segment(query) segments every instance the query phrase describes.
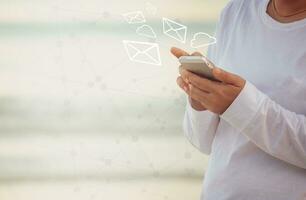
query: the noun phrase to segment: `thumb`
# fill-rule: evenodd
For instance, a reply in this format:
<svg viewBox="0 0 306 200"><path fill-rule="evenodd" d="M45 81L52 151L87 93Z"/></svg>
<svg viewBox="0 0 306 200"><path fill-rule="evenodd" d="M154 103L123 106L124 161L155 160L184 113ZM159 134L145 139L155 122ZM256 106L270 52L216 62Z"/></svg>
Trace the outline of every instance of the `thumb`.
<svg viewBox="0 0 306 200"><path fill-rule="evenodd" d="M213 70L213 74L216 79L222 82L233 85L238 86L243 86L243 79L239 76L235 74L231 73L216 67L214 67Z"/></svg>
<svg viewBox="0 0 306 200"><path fill-rule="evenodd" d="M171 52L175 57L180 58L182 56L188 56L189 54L183 50L175 47L172 47L170 51L171 51Z"/></svg>

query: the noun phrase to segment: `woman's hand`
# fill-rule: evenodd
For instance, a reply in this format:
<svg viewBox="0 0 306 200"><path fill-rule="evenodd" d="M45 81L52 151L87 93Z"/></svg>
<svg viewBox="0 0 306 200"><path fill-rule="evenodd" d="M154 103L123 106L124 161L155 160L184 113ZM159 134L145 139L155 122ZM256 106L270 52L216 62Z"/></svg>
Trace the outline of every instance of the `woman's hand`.
<svg viewBox="0 0 306 200"><path fill-rule="evenodd" d="M230 73L218 68L213 68L213 74L216 79L221 82L212 81L208 79L199 76L186 70L182 70L181 73L182 78L187 81L188 85L186 93L190 96L189 97L201 103L204 107L213 112L220 115L224 113L237 97L240 93L244 86L246 81L237 75Z"/></svg>
<svg viewBox="0 0 306 200"><path fill-rule="evenodd" d="M237 75L230 73L218 68L213 68L213 74L216 79L220 81L220 82L210 80L199 76L186 70L181 70L180 72L181 76L177 80L178 85L186 92L191 100L192 107L197 110L203 110L207 109L217 114L223 114L236 98L244 87L246 81L242 78ZM188 54L182 50L176 48L172 48L171 51L175 56L179 57ZM199 53L195 53L192 55L199 55Z"/></svg>
<svg viewBox="0 0 306 200"><path fill-rule="evenodd" d="M189 101L191 105L194 109L198 111L203 111L207 109L201 104L201 102L195 100L189 96ZM177 79L177 83L180 88L183 89L188 95L188 88L189 86L187 82L181 77L183 76L179 76ZM189 55L188 53L180 49L176 48L172 48L171 50L172 54L176 56L178 58L182 56L186 56ZM195 56L197 55L201 55L200 53L196 52L192 54L190 54ZM181 74L181 71L180 72Z"/></svg>
<svg viewBox="0 0 306 200"><path fill-rule="evenodd" d="M195 100L188 94L189 88L189 86L187 82L186 83L180 75L177 79L177 83L180 88L184 90L187 94L188 95L189 95L189 101L192 107L193 108L198 111L203 111L207 109L201 104L201 102Z"/></svg>

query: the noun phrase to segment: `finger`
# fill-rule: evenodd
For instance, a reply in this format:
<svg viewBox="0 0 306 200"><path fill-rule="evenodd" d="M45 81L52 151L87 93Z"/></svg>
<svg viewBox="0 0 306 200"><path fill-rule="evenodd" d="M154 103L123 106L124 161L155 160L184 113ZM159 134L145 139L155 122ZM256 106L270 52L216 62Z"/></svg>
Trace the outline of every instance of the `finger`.
<svg viewBox="0 0 306 200"><path fill-rule="evenodd" d="M231 84L237 86L243 86L244 82L244 81L241 77L237 75L226 71L216 67L213 70L213 74L216 79L222 82L224 82L228 84Z"/></svg>
<svg viewBox="0 0 306 200"><path fill-rule="evenodd" d="M211 92L216 91L216 89L217 83L208 79L201 77L193 73L186 70L182 70L181 76L182 76L185 81L185 82L190 83L200 89L207 92Z"/></svg>
<svg viewBox="0 0 306 200"><path fill-rule="evenodd" d="M182 66L181 64L179 67L179 73L181 76L184 70L186 71ZM187 82L187 80L183 80L186 82Z"/></svg>
<svg viewBox="0 0 306 200"><path fill-rule="evenodd" d="M189 84L190 83L188 79L188 74L191 73L193 73L185 69L181 66L180 65L179 71L181 76L185 83Z"/></svg>
<svg viewBox="0 0 306 200"><path fill-rule="evenodd" d="M187 93L188 91L188 84L184 82L185 81L181 78L183 77L178 77L177 80L177 85Z"/></svg>
<svg viewBox="0 0 306 200"><path fill-rule="evenodd" d="M201 56L203 55L199 52L195 52L190 55L194 56Z"/></svg>
<svg viewBox="0 0 306 200"><path fill-rule="evenodd" d="M172 47L170 51L171 51L172 54L178 58L180 58L182 56L188 56L189 54L185 51L181 49L174 47Z"/></svg>
<svg viewBox="0 0 306 200"><path fill-rule="evenodd" d="M203 91L196 87L190 84L189 85L188 94L190 97L191 98L199 102L205 106L206 108L209 104L210 100L210 94L204 91Z"/></svg>

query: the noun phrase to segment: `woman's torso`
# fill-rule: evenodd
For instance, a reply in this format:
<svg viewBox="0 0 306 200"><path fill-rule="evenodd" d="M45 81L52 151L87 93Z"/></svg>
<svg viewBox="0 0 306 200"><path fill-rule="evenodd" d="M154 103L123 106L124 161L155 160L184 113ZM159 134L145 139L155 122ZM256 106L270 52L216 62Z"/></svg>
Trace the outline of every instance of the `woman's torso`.
<svg viewBox="0 0 306 200"><path fill-rule="evenodd" d="M215 65L240 75L252 83L259 89L284 108L299 114L306 115L306 20L284 26L269 18L265 12L267 0L238 0L231 3L227 10L225 21L221 22L222 26L215 57ZM306 196L306 170L281 161L267 154L221 119L212 147L209 165L205 178L203 199L236 199L259 199L264 200L269 199L303 199L304 191Z"/></svg>

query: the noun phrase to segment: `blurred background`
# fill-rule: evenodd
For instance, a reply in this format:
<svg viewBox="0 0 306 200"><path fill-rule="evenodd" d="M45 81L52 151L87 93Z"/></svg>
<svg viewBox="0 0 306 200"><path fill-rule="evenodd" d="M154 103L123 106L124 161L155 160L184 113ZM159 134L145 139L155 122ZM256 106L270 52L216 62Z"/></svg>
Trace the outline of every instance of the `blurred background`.
<svg viewBox="0 0 306 200"><path fill-rule="evenodd" d="M83 200L106 199L151 199L158 200L173 199L177 200L198 199L208 157L201 154L184 138L181 125L184 111L186 98L176 85L178 61L169 53L170 47L177 46L193 52L189 45L193 34L199 31L214 34L217 18L228 0L197 0L191 1L175 0L154 0L150 1L134 0L126 1L110 0L1 0L0 5L0 176L0 200L7 200L43 200L66 199ZM135 63L130 61L122 44L122 40L134 40L146 42L157 42L160 46L162 66ZM148 40L135 34L137 26L126 23L121 15L132 11L143 11L147 22L157 33L157 40ZM188 26L187 44L182 44L162 34L162 17L166 17ZM199 50L205 53L205 48Z"/></svg>

